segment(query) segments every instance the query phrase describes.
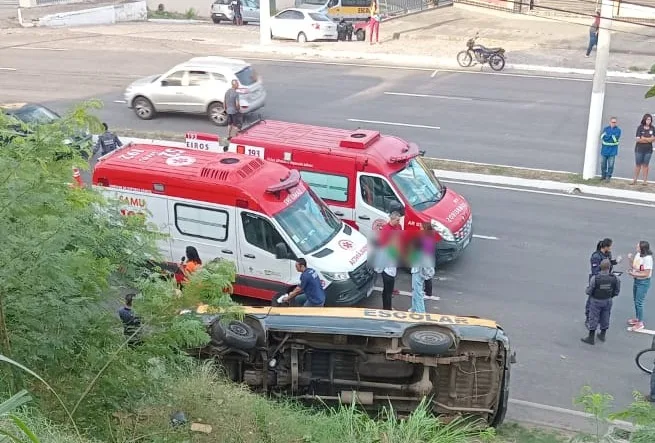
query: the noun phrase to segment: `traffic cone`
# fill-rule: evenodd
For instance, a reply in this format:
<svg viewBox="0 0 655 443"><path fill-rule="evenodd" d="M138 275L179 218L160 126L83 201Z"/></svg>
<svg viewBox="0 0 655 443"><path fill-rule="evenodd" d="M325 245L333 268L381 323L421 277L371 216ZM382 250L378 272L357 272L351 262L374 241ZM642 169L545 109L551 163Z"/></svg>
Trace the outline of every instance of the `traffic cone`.
<svg viewBox="0 0 655 443"><path fill-rule="evenodd" d="M71 184L75 187L83 187L84 185L83 181L81 177L80 171L77 167L73 167L73 184Z"/></svg>

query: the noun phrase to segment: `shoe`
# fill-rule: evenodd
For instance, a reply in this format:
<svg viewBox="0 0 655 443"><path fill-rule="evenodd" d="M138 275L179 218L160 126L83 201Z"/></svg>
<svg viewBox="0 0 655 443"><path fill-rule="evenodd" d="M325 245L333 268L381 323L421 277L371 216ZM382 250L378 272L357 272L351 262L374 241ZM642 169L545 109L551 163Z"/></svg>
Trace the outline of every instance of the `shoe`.
<svg viewBox="0 0 655 443"><path fill-rule="evenodd" d="M590 345L594 345L595 343L595 331L589 331L589 335L587 337L583 338L581 338L581 341L585 343Z"/></svg>
<svg viewBox="0 0 655 443"><path fill-rule="evenodd" d="M632 331L638 331L644 328L645 326L643 322L637 322L629 329Z"/></svg>
<svg viewBox="0 0 655 443"><path fill-rule="evenodd" d="M587 54L586 55L585 53L585 57L588 58L591 56Z"/></svg>
<svg viewBox="0 0 655 443"><path fill-rule="evenodd" d="M606 340L606 330L601 330L599 334L597 336L600 341L605 342Z"/></svg>
<svg viewBox="0 0 655 443"><path fill-rule="evenodd" d="M633 325L634 325L640 321L637 319L629 319L627 322L627 324L632 326Z"/></svg>

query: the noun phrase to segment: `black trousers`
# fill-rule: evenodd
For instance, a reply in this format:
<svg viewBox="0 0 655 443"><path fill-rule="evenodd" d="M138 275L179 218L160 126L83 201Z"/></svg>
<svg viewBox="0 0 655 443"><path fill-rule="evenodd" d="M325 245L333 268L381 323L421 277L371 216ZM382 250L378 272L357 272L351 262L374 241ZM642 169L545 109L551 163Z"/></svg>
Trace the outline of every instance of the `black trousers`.
<svg viewBox="0 0 655 443"><path fill-rule="evenodd" d="M383 288L382 292L383 308L385 310L392 310L392 302L393 292L395 284L395 277L390 276L384 272L382 272Z"/></svg>

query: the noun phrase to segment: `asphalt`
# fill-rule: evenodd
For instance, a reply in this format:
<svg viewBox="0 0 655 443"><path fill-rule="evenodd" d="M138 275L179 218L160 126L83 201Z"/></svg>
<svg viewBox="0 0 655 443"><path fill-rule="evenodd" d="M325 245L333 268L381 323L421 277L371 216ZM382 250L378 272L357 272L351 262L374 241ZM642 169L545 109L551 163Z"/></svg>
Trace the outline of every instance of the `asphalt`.
<svg viewBox="0 0 655 443"><path fill-rule="evenodd" d="M617 252L628 253L645 232L636 227L649 226L655 212L652 207L581 199L574 196L537 194L458 184L451 185L473 204L476 234L498 239L477 238L460 260L439 270L436 291L442 300L428 303L429 310L484 316L499 321L507 331L519 356L512 378L512 398L571 409L573 396L585 385L613 394L619 407L630 403L632 390L645 390L649 381L632 363L635 352L650 345L648 337L626 333L624 320L631 316L631 282L625 277L623 294L617 299L608 342L592 348L581 343L588 258L600 237L614 237ZM347 119L369 120L440 127L435 129L365 124L421 144L429 156L575 171L580 169L585 137L587 100L591 86L590 82L532 77L437 72L433 78L427 72L396 69L257 61L256 68L262 73L270 95L264 115L269 118L353 128L360 124ZM121 103L123 87L137 77L161 71L204 50L190 48L184 53L163 47L118 50L80 49L65 51L1 49L1 63L0 76L3 101L41 101L61 111L85 98L98 97L107 104L98 114L113 127L155 131L217 131L201 117L164 116L149 122L140 121ZM641 99L645 86L608 85L607 110L625 123L626 141L648 106ZM631 142L625 141L617 165L617 174L628 175L632 161ZM395 303L400 310L409 308L409 297L397 296ZM413 97L383 94L389 92L438 95L440 97ZM397 288L409 290L409 278L400 276ZM381 305L375 297L367 303Z"/></svg>

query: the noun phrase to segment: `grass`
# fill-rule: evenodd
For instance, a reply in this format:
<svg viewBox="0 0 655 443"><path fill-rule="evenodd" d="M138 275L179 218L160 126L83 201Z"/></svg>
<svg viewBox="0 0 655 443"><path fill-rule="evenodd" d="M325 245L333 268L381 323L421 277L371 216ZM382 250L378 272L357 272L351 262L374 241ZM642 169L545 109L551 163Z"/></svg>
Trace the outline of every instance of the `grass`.
<svg viewBox="0 0 655 443"><path fill-rule="evenodd" d="M648 72L651 74L655 74L655 64L653 64L650 68Z"/></svg>
<svg viewBox="0 0 655 443"><path fill-rule="evenodd" d="M171 12L163 10L154 10L148 9L148 19L186 19L188 20L197 18L198 15L196 10L190 7L185 13Z"/></svg>
<svg viewBox="0 0 655 443"><path fill-rule="evenodd" d="M555 431L532 427L526 427L513 423L502 425L498 430L497 435L500 441L504 443L566 443L570 441L572 435L562 432Z"/></svg>

